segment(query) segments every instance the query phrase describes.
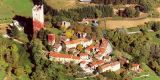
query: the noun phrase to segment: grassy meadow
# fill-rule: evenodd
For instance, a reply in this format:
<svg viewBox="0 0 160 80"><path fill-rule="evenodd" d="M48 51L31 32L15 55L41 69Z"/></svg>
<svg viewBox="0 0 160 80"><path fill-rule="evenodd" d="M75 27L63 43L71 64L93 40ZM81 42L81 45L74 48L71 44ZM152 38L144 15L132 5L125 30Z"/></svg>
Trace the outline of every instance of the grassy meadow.
<svg viewBox="0 0 160 80"><path fill-rule="evenodd" d="M32 12L32 8L33 4L31 0L0 0L0 22L6 21L6 22L16 15L24 16L28 17L31 16Z"/></svg>

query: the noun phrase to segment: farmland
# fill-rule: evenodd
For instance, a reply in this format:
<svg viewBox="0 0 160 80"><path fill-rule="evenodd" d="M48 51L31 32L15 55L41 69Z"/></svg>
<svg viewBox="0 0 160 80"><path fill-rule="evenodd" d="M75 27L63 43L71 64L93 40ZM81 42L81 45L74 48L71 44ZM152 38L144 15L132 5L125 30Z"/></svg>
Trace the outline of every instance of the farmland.
<svg viewBox="0 0 160 80"><path fill-rule="evenodd" d="M77 1L78 0L44 0L47 4L48 5L55 9L65 9L72 8L76 7Z"/></svg>
<svg viewBox="0 0 160 80"><path fill-rule="evenodd" d="M125 27L123 28L137 27L139 25L143 25L148 22L151 21L160 21L160 18L145 18L143 19L134 19L136 20L132 19L124 19L112 20L110 19L106 20L106 27L110 29L121 28Z"/></svg>
<svg viewBox="0 0 160 80"><path fill-rule="evenodd" d="M24 16L28 17L31 16L31 12L33 4L31 0L1 0L0 3L0 22L6 22L10 20L10 19L16 15Z"/></svg>

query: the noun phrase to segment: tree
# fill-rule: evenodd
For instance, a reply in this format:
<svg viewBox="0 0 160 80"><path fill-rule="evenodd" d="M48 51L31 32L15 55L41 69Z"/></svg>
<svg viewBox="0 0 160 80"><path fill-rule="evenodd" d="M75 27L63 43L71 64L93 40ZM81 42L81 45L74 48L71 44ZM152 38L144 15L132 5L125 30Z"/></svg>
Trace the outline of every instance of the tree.
<svg viewBox="0 0 160 80"><path fill-rule="evenodd" d="M65 35L66 33L67 38L71 38L74 34L74 30L68 29L70 30L66 30Z"/></svg>
<svg viewBox="0 0 160 80"><path fill-rule="evenodd" d="M96 18L100 18L102 16L102 12L100 10L96 9L95 14Z"/></svg>
<svg viewBox="0 0 160 80"><path fill-rule="evenodd" d="M77 50L82 51L83 49L83 45L79 44L77 47Z"/></svg>
<svg viewBox="0 0 160 80"><path fill-rule="evenodd" d="M136 13L135 9L131 8L132 7L129 7L125 8L125 9L123 13L125 18L126 17L131 17L131 18L135 16L135 11Z"/></svg>
<svg viewBox="0 0 160 80"><path fill-rule="evenodd" d="M31 44L32 56L35 64L38 65L42 64L41 61L42 63L41 59L42 61L45 56L45 54L43 52L43 47L44 47L42 43L43 42L38 39L33 39L35 40L32 40Z"/></svg>
<svg viewBox="0 0 160 80"><path fill-rule="evenodd" d="M141 5L140 10L144 12L148 12L152 10L154 7L154 5L152 1L150 0L141 0L140 5L140 7Z"/></svg>
<svg viewBox="0 0 160 80"><path fill-rule="evenodd" d="M18 28L14 26L14 28L13 26L10 34L12 37L17 37L19 33Z"/></svg>
<svg viewBox="0 0 160 80"><path fill-rule="evenodd" d="M140 13L140 11L137 7L135 14L135 17L139 17Z"/></svg>

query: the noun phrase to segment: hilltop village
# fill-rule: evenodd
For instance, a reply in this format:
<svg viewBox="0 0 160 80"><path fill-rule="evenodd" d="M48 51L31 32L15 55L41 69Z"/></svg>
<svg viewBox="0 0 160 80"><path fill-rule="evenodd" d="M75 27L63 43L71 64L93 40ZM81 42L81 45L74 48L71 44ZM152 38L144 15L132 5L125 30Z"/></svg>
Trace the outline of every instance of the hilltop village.
<svg viewBox="0 0 160 80"><path fill-rule="evenodd" d="M159 0L42 0L2 0L0 4L0 10L5 12L0 12L0 16L1 14L5 15L0 17L0 80L159 80L160 70L159 63L160 65L160 13Z"/></svg>
<svg viewBox="0 0 160 80"><path fill-rule="evenodd" d="M56 34L52 33L47 34L47 41L49 46L51 46L51 48L49 52L47 51L46 55L50 61L60 62L61 64L72 63L79 65L86 74L97 74L102 73L108 71L114 71L112 72L120 71L121 67L122 64L121 64L120 60L113 60L111 56L114 50L111 43L110 43L109 39L106 38L102 36L99 40L94 38L90 36L88 36L88 34L84 32L80 32L80 31L70 33L70 35L74 35L75 39L70 37L69 39L67 32L68 33L67 29L69 29L70 28L72 24L71 23L66 21L61 21L63 22L57 23L57 26L59 26L62 28L66 29L66 31L65 31L60 35L58 40L56 40L58 36ZM35 5L33 9L33 28L35 33L41 30L46 28L44 26L43 5ZM98 27L98 20L96 19L89 19L85 18L80 22L77 23L82 24L91 24L95 27ZM133 65L131 70L136 71L140 71L139 64L131 64ZM122 63L124 64L125 63L129 64L129 60L124 60L126 61ZM71 28L70 30L72 30Z"/></svg>

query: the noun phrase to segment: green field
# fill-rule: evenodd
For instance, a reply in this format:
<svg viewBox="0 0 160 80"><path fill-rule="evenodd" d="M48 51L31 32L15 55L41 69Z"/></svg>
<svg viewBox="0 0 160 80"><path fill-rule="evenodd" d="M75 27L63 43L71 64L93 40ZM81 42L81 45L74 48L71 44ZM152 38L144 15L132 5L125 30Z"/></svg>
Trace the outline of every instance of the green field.
<svg viewBox="0 0 160 80"><path fill-rule="evenodd" d="M141 73L137 75L139 75L139 77L135 77L133 80L160 80L160 76L159 78L147 65L143 63L142 65L142 69L145 70ZM140 77L141 76L143 75L148 75L150 76Z"/></svg>
<svg viewBox="0 0 160 80"><path fill-rule="evenodd" d="M77 4L77 0L44 0L47 4L48 5L55 9L64 9L75 8Z"/></svg>
<svg viewBox="0 0 160 80"><path fill-rule="evenodd" d="M0 0L0 22L9 20L16 15L25 16L27 17L31 16L32 12L31 13L33 4L31 0Z"/></svg>

